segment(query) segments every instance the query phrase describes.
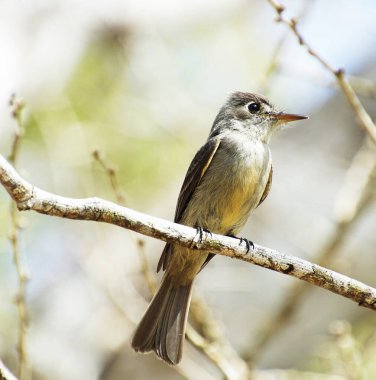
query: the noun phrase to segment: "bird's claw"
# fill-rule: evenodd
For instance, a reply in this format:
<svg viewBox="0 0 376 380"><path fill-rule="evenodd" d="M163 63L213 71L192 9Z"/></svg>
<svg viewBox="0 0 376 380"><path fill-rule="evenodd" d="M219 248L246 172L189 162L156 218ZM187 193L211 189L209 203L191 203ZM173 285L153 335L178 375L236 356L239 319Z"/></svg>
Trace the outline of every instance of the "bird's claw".
<svg viewBox="0 0 376 380"><path fill-rule="evenodd" d="M252 251L255 247L253 242L245 238L240 238L240 246L243 241L244 241L246 245L246 250L248 254L249 252L252 247Z"/></svg>
<svg viewBox="0 0 376 380"><path fill-rule="evenodd" d="M196 226L197 233L198 239L198 244L201 244L203 240L203 236L204 232L209 235L212 236L212 234L208 229L198 226Z"/></svg>
<svg viewBox="0 0 376 380"><path fill-rule="evenodd" d="M244 242L246 246L246 251L248 254L251 248L254 249L254 243L251 241L247 239L242 237L238 237L232 234L229 234L228 236L239 240L239 245L240 245Z"/></svg>

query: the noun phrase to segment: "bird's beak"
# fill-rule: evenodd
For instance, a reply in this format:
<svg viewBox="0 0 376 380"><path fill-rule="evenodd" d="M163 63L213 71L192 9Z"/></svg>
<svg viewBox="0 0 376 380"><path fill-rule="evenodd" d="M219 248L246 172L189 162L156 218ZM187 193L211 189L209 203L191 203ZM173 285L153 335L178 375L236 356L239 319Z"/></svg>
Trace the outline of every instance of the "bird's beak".
<svg viewBox="0 0 376 380"><path fill-rule="evenodd" d="M306 116L294 114L282 113L276 113L272 116L281 123L286 123L299 120L308 119L308 117Z"/></svg>

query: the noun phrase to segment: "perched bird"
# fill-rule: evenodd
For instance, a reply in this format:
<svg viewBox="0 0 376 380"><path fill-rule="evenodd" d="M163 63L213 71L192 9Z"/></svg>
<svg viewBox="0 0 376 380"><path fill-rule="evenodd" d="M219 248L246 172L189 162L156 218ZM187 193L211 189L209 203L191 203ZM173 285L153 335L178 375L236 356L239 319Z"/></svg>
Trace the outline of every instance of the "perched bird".
<svg viewBox="0 0 376 380"><path fill-rule="evenodd" d="M272 159L268 144L273 134L281 125L308 117L280 112L263 96L244 92L234 92L228 98L215 119L206 142L196 154L190 165L180 192L175 213L175 222L224 235L235 236L244 225L251 211L260 205L268 195L272 181ZM138 352L154 351L158 357L172 365L179 363L182 357L183 343L193 281L198 273L215 256L209 252L199 252L183 247L167 243L162 253L157 269L165 271L160 287L151 302L136 330L132 342L133 349Z"/></svg>

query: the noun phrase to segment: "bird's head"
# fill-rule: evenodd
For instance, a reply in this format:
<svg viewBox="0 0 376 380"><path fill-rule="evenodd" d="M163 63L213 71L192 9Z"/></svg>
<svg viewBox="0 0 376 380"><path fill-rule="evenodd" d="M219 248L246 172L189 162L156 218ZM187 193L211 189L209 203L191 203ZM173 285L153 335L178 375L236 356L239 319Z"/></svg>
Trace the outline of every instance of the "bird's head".
<svg viewBox="0 0 376 380"><path fill-rule="evenodd" d="M230 95L218 114L213 124L211 135L215 135L227 131L236 130L268 143L273 133L281 126L287 123L308 118L305 116L281 112L264 96L252 93L242 92L235 92Z"/></svg>

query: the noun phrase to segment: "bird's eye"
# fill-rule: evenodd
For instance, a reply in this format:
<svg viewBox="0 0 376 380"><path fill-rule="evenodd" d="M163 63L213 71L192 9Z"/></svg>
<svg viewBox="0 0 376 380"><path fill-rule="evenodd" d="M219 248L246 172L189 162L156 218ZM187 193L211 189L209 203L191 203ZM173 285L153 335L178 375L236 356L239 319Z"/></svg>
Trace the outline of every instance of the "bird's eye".
<svg viewBox="0 0 376 380"><path fill-rule="evenodd" d="M256 112L260 111L260 107L261 108L260 104L256 102L253 102L248 104L248 109L250 113L258 113Z"/></svg>

